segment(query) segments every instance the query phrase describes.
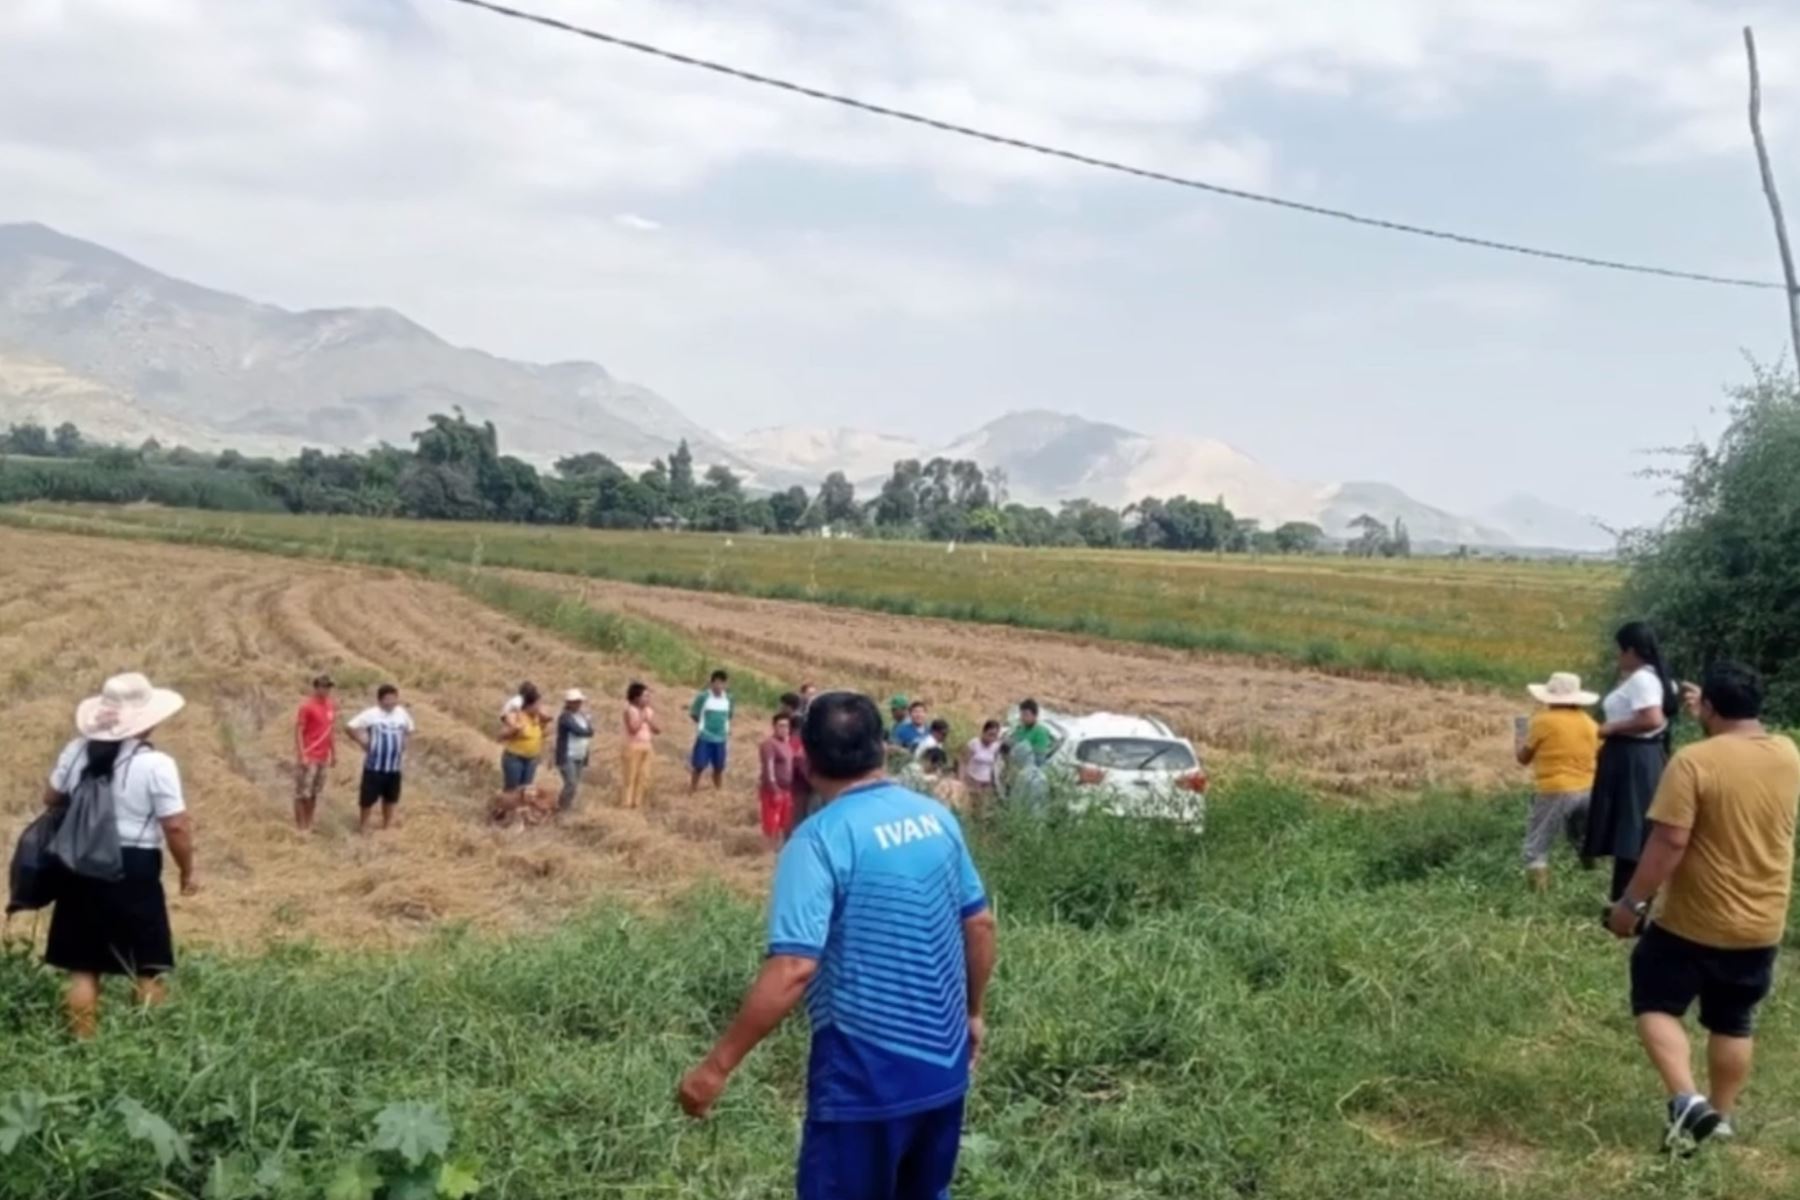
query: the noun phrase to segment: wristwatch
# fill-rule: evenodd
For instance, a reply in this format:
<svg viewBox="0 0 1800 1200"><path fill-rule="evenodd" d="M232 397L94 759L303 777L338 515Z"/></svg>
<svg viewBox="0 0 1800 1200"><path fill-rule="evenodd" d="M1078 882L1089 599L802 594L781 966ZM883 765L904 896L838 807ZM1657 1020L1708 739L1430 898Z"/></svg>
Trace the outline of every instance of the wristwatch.
<svg viewBox="0 0 1800 1200"><path fill-rule="evenodd" d="M1632 903L1622 897L1617 904L1627 908L1636 918L1636 931L1642 933L1647 922L1652 905L1652 901L1648 899Z"/></svg>

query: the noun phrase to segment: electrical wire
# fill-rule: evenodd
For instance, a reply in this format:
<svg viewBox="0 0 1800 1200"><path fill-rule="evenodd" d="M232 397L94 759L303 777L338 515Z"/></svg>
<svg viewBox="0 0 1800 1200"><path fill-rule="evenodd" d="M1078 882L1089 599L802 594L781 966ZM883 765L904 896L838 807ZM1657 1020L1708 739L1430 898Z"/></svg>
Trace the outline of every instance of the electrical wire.
<svg viewBox="0 0 1800 1200"><path fill-rule="evenodd" d="M745 82L946 133L1090 167L1234 199L1383 230L1476 248L1599 269L1730 287L1787 291L1784 283L1699 272L1548 249L1398 221L1219 184L1022 139L868 101L668 49L487 0L447 0L457 4Z"/></svg>

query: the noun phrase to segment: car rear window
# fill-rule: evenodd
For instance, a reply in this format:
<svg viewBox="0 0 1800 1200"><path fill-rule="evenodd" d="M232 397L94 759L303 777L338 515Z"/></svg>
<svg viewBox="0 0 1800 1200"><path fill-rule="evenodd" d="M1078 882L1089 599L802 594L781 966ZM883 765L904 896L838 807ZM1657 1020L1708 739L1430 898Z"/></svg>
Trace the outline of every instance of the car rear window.
<svg viewBox="0 0 1800 1200"><path fill-rule="evenodd" d="M1182 742L1164 739L1120 737L1087 740L1077 746L1075 756L1080 763L1105 769L1125 770L1182 771L1195 769L1199 765L1192 751Z"/></svg>

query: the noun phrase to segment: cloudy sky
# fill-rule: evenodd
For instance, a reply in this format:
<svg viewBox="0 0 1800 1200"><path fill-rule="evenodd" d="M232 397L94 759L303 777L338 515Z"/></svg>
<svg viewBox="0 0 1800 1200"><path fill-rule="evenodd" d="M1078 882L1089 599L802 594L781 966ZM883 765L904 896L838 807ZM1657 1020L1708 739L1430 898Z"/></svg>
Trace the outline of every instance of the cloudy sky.
<svg viewBox="0 0 1800 1200"><path fill-rule="evenodd" d="M458 342L531 359L590 358L658 390L723 433L779 423L851 425L944 440L1009 409L1054 407L1144 430L1218 437L1302 479L1386 479L1438 504L1475 511L1521 489L1620 522L1652 518L1659 503L1641 452L1716 430L1722 387L1784 349L1781 296L1613 275L1401 238L1051 162L821 106L434 0L5 0L0 3L0 220L37 219L188 278L288 306L389 304ZM1745 127L1741 24L1759 28L1774 149L1800 209L1800 4L1680 0L515 0L519 6L899 106L1213 181L1507 239L1730 274L1768 276L1777 268Z"/></svg>

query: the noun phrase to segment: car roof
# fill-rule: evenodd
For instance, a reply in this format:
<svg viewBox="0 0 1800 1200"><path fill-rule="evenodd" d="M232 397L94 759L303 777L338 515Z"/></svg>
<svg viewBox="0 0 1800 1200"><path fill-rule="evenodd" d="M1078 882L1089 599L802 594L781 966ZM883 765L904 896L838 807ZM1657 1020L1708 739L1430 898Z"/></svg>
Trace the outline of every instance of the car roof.
<svg viewBox="0 0 1800 1200"><path fill-rule="evenodd" d="M1102 738L1139 738L1185 742L1163 723L1153 718L1112 713L1095 713L1078 717L1058 716L1057 723L1067 736L1079 740Z"/></svg>

